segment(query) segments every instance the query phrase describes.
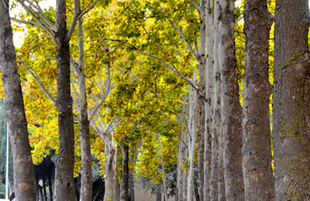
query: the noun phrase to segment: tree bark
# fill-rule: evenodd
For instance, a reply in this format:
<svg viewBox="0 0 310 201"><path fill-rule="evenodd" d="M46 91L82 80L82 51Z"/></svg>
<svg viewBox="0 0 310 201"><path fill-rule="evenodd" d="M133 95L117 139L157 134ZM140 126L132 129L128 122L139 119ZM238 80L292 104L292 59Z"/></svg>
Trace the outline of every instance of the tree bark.
<svg viewBox="0 0 310 201"><path fill-rule="evenodd" d="M198 58L199 66L199 81L198 86L200 93L198 97L198 132L197 136L198 148L198 183L199 197L203 199L204 189L204 149L205 145L204 141L205 137L205 124L206 120L205 113L205 108L206 86L206 32L205 13L200 13L200 50ZM203 12L204 11L206 6L206 1L204 0L200 0L200 8Z"/></svg>
<svg viewBox="0 0 310 201"><path fill-rule="evenodd" d="M120 200L123 201L128 201L128 195L129 177L129 149L128 145L119 145L122 146L122 163L123 169L121 182L120 187Z"/></svg>
<svg viewBox="0 0 310 201"><path fill-rule="evenodd" d="M105 167L105 192L104 201L119 201L120 199L120 192L118 180L117 161L117 151L113 144L114 144L113 140L111 138L109 143L105 141L105 152L106 156Z"/></svg>
<svg viewBox="0 0 310 201"><path fill-rule="evenodd" d="M79 96L79 100L80 126L79 130L80 134L81 158L81 170L80 175L81 173L80 201L92 201L92 163L90 143L89 128L88 111L87 113L88 106L87 99L86 86L85 75L84 52L84 39L83 22L83 18L78 19L79 53L79 65L77 70L78 74ZM81 8L80 1L78 1L78 10L81 14Z"/></svg>
<svg viewBox="0 0 310 201"><path fill-rule="evenodd" d="M57 47L57 54L56 58L57 64L57 107L58 113L59 141L59 155L56 161L56 168L55 191L56 201L74 201L74 192L75 194L74 185L73 173L74 169L74 135L73 122L72 103L72 99L70 89L70 63L69 40L67 36L66 19L66 4L65 0L56 0L56 28L57 26L56 38L59 44Z"/></svg>
<svg viewBox="0 0 310 201"><path fill-rule="evenodd" d="M214 77L215 79L214 70L214 28L213 30L214 24L214 19L213 15L214 13L213 4L213 0L208 0L206 4L206 10L205 8L206 18L206 22L207 54L206 67L207 65L206 84L206 97L207 101L205 104L206 107L205 112L206 123L205 124L206 127L205 132L205 136L204 143L205 141L204 150L204 181L203 192L204 190L203 199L205 201L210 201L211 171L211 150L212 144L211 146L213 128L214 102Z"/></svg>
<svg viewBox="0 0 310 201"><path fill-rule="evenodd" d="M219 161L223 159L219 157L219 139L221 124L220 119L221 121L221 88L220 90L221 83L221 79L218 58L218 43L219 37L218 33L219 7L219 0L216 0L213 5L214 11L214 20L213 24L214 28L213 30L214 44L214 66L213 64L214 72L214 90L215 94L214 98L213 111L213 125L212 123L213 128L211 132L211 164L210 187L210 200L213 201L218 200L218 195L219 191L218 186L219 172L224 170L219 169ZM208 75L211 80L213 79L212 75ZM210 4L209 9L212 8ZM212 53L209 54L212 55Z"/></svg>
<svg viewBox="0 0 310 201"><path fill-rule="evenodd" d="M25 113L20 79L17 66L15 50L13 43L13 36L9 14L9 0L5 1L0 1L0 61L6 106L6 113L7 121L9 125L9 129L12 152L13 152L14 176L14 183L16 199L19 201L32 201L36 200L35 187L35 182L34 169L31 154L28 136L27 123Z"/></svg>
<svg viewBox="0 0 310 201"><path fill-rule="evenodd" d="M196 116L197 98L197 94L196 90L189 86L189 100L188 107L189 107L187 127L188 137L188 158L189 166L187 184L187 201L193 201L194 199L194 157L195 151L196 131ZM193 81L195 84L196 76L194 72L193 79Z"/></svg>
<svg viewBox="0 0 310 201"><path fill-rule="evenodd" d="M235 59L234 28L234 0L220 0L219 7L219 22L218 26L219 38L218 49L219 67L221 71L221 88L222 92L221 103L221 110L222 128L221 132L223 135L223 155L224 159L223 162L225 182L225 192L226 200L244 200L244 189L242 171L242 157L241 153L242 139L242 127L241 123L242 119L242 112L239 100L239 93L237 73L237 67Z"/></svg>
<svg viewBox="0 0 310 201"><path fill-rule="evenodd" d="M309 109L310 101L310 56L308 44L309 11L308 4L308 0L293 1L287 0L278 0L276 5L275 28L275 46L274 83L274 93L273 97L274 103L273 132L274 152L275 174L275 200L296 200L301 201L306 200L310 200L310 117Z"/></svg>
<svg viewBox="0 0 310 201"><path fill-rule="evenodd" d="M274 183L271 162L270 125L269 118L269 98L271 94L271 86L269 82L269 66L268 62L269 34L272 22L272 17L268 10L266 0L245 0L245 12L244 16L245 26L244 30L245 36L245 66L244 79L243 108L243 144L242 153L243 171L245 194L245 200L269 200L274 200Z"/></svg>

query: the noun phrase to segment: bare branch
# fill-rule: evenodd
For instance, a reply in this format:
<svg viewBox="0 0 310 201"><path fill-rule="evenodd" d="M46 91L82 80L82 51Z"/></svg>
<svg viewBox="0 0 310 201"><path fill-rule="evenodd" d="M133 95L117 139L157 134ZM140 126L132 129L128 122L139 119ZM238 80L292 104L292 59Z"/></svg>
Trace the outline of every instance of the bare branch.
<svg viewBox="0 0 310 201"><path fill-rule="evenodd" d="M45 30L45 27L41 26L40 24L36 24L36 23L26 21L18 19L14 17L11 17L12 20L19 23L26 24L32 26L37 27L41 29Z"/></svg>
<svg viewBox="0 0 310 201"><path fill-rule="evenodd" d="M166 18L170 23L179 33L187 45L190 51L194 57L198 60L198 52L195 52L192 47L191 45L185 36L183 32L170 18L166 17Z"/></svg>
<svg viewBox="0 0 310 201"><path fill-rule="evenodd" d="M50 25L48 24L40 18L41 17L37 15L31 8L26 5L25 5L24 1L19 0L18 2L22 5L23 9L24 7L25 9L41 26L42 27L38 27L41 28L47 32L51 37L56 45L59 46L59 42L56 40L55 36L55 32L52 27L48 26Z"/></svg>
<svg viewBox="0 0 310 201"><path fill-rule="evenodd" d="M56 27L53 25L51 21L47 19L47 18L43 13L43 11L39 5L37 1L36 3L37 5L36 7L39 14L48 26L55 32L57 31Z"/></svg>
<svg viewBox="0 0 310 201"><path fill-rule="evenodd" d="M204 16L205 14L205 12L201 9L202 8L193 1L191 0L188 1L193 4L199 12L201 16Z"/></svg>
<svg viewBox="0 0 310 201"><path fill-rule="evenodd" d="M52 96L43 85L37 75L31 70L29 69L32 67L28 67L27 64L25 64L20 58L20 63L22 63L24 68L30 73L39 85L42 90L49 99L56 105L56 101Z"/></svg>
<svg viewBox="0 0 310 201"><path fill-rule="evenodd" d="M166 62L154 56L148 54L142 51L138 50L136 51L143 55L148 56L148 57L158 61L163 64L169 69L172 71L182 79L185 81L195 89L198 90L198 88L193 82L177 71L174 67L175 66L171 66Z"/></svg>
<svg viewBox="0 0 310 201"><path fill-rule="evenodd" d="M97 2L99 0L95 0L88 8L83 11L77 10L78 6L76 5L78 5L78 1L76 0L74 2L74 16L71 22L71 24L67 34L67 39L70 39L73 33L73 32L78 20L91 10Z"/></svg>
<svg viewBox="0 0 310 201"><path fill-rule="evenodd" d="M110 73L110 67L111 69L110 62L110 57L108 60L107 66L108 64L107 69L107 74L106 72L107 77L105 81L106 87L106 89L100 102L95 108L90 115L89 120L90 122L92 118L93 118L95 114L99 109L107 97L109 93L111 84ZM109 57L109 49L107 48L106 50Z"/></svg>

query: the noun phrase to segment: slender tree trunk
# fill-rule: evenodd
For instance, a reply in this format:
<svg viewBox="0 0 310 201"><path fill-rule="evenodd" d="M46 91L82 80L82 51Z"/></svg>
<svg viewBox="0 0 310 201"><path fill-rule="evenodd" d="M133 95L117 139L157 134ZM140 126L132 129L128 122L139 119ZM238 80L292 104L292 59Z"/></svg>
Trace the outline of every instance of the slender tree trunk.
<svg viewBox="0 0 310 201"><path fill-rule="evenodd" d="M130 196L129 201L135 201L135 197L134 184L134 173L132 172L130 173L129 174L129 182Z"/></svg>
<svg viewBox="0 0 310 201"><path fill-rule="evenodd" d="M199 197L203 200L204 188L204 149L205 145L204 141L205 137L205 120L206 122L205 113L205 99L204 99L206 95L206 54L206 21L205 13L200 13L200 52L198 57L199 67L199 81L198 86L200 93L198 97L198 133L197 137L198 147L198 183ZM206 6L206 0L200 0L200 9L204 11Z"/></svg>
<svg viewBox="0 0 310 201"><path fill-rule="evenodd" d="M206 107L205 111L206 113L206 127L205 132L206 132L205 136L204 159L204 188L203 201L210 201L211 173L211 158L212 150L211 152L212 144L211 145L213 128L214 102L214 77L215 79L214 70L214 29L213 31L214 23L214 19L213 15L214 13L213 4L213 0L208 0L206 4L206 10L205 8L206 18L206 28L207 50L207 59L206 64L207 68L206 83L206 93L207 93L206 97L207 101L205 105Z"/></svg>
<svg viewBox="0 0 310 201"><path fill-rule="evenodd" d="M87 108L88 110L87 101L86 85L85 76L84 53L84 39L83 22L83 18L80 18L78 22L79 49L79 61L78 76L79 94L80 126L79 130L80 134L81 152L81 174L80 201L92 201L92 163L90 146L89 125L88 115ZM81 8L80 1L78 1L78 9L81 13Z"/></svg>
<svg viewBox="0 0 310 201"><path fill-rule="evenodd" d="M188 134L188 156L189 164L187 190L187 201L193 201L194 199L194 157L195 151L196 131L196 116L197 98L197 94L196 90L189 86L189 101L188 105L189 109L188 116L187 130ZM195 84L196 76L194 72L193 79L193 81Z"/></svg>
<svg viewBox="0 0 310 201"><path fill-rule="evenodd" d="M178 167L177 169L178 173L177 177L178 183L177 182L178 197L178 201L186 201L186 200L187 192L186 194L187 184L186 180L187 176L187 170L186 166L187 158L187 146L188 142L185 127L187 107L186 106L185 100L183 100L182 109L181 119L182 125L181 135L178 144ZM184 99L184 97L181 98Z"/></svg>
<svg viewBox="0 0 310 201"><path fill-rule="evenodd" d="M120 200L123 201L128 201L128 195L129 177L129 149L128 145L119 145L122 146L122 157L123 155L122 163L123 169L121 182L120 187Z"/></svg>
<svg viewBox="0 0 310 201"><path fill-rule="evenodd" d="M271 86L269 82L269 67L268 63L269 35L272 19L267 7L267 0L245 0L245 15L244 13L245 26L244 30L246 47L245 56L244 88L243 99L243 144L242 153L243 171L245 194L245 200L249 201L264 200L269 201L274 200L274 183L271 162L271 156L269 110L269 98L271 94Z"/></svg>
<svg viewBox="0 0 310 201"><path fill-rule="evenodd" d="M223 162L225 182L225 192L226 200L244 200L244 190L242 171L242 157L241 153L242 139L242 127L241 123L242 119L242 112L239 100L239 93L237 73L237 67L235 59L234 28L234 0L220 0L219 7L219 27L218 25L219 37L218 50L219 66L221 73L222 82L221 84L222 96L221 103L222 101L221 117L222 121L223 147L223 152L224 162Z"/></svg>
<svg viewBox="0 0 310 201"><path fill-rule="evenodd" d="M72 103L72 99L70 89L70 63L69 40L67 36L66 19L66 4L65 0L56 0L56 28L57 26L56 38L59 44L57 47L57 54L56 58L57 64L57 107L58 113L59 141L59 155L56 161L56 167L55 190L56 201L74 201L74 193L75 193L73 176L74 166L74 135L73 122Z"/></svg>
<svg viewBox="0 0 310 201"><path fill-rule="evenodd" d="M27 123L25 113L20 79L17 66L15 50L13 43L13 37L9 13L9 0L1 1L0 2L0 61L3 85L4 89L6 108L6 115L9 126L10 140L13 154L14 174L14 183L16 200L21 201L32 201L36 200L35 185L35 177L28 136Z"/></svg>
<svg viewBox="0 0 310 201"><path fill-rule="evenodd" d="M309 109L310 101L310 56L308 44L309 13L308 0L291 1L289 0L277 0L275 22L275 46L274 85L274 93L273 97L274 103L273 130L274 153L275 173L275 200L279 201L286 200L295 200L299 201L310 200L310 117Z"/></svg>
<svg viewBox="0 0 310 201"><path fill-rule="evenodd" d="M213 31L214 41L214 69L214 86L215 94L213 108L214 106L213 112L214 110L213 117L213 125L212 123L213 128L211 132L211 164L210 187L210 200L213 201L218 200L218 186L219 172L224 170L219 169L219 161L223 159L219 157L219 139L221 124L221 88L220 90L221 83L221 79L218 58L218 45L219 37L218 33L219 7L219 0L214 1L214 27ZM211 80L213 79L212 75L208 75ZM210 4L209 10L212 8ZM209 21L209 25L211 24ZM209 54L212 55L212 53ZM213 14L208 14L211 15Z"/></svg>

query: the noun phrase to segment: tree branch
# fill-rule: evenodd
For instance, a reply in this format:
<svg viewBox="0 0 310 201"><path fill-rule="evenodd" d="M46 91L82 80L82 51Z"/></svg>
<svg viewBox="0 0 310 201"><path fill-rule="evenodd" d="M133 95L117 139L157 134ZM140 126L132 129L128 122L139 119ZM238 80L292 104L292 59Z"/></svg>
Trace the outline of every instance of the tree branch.
<svg viewBox="0 0 310 201"><path fill-rule="evenodd" d="M52 96L43 85L39 78L38 77L35 73L36 72L31 71L30 68L32 67L27 67L27 63L26 65L20 58L20 63L24 65L22 66L31 74L38 84L47 97L56 105L56 101Z"/></svg>
<svg viewBox="0 0 310 201"><path fill-rule="evenodd" d="M205 14L205 13L201 8L201 7L197 5L194 1L190 0L188 1L193 4L199 12L200 14L200 15L204 16Z"/></svg>
<svg viewBox="0 0 310 201"><path fill-rule="evenodd" d="M14 17L11 17L12 20L16 22L32 26L42 29L46 31L45 28L46 27L44 27L39 24L38 24L31 22L18 19Z"/></svg>
<svg viewBox="0 0 310 201"><path fill-rule="evenodd" d="M78 20L91 10L97 2L99 0L95 0L88 8L83 11L79 11L77 10L78 6L77 5L79 2L76 0L74 2L74 16L71 22L71 24L67 34L67 39L70 39L73 33L73 32Z"/></svg>

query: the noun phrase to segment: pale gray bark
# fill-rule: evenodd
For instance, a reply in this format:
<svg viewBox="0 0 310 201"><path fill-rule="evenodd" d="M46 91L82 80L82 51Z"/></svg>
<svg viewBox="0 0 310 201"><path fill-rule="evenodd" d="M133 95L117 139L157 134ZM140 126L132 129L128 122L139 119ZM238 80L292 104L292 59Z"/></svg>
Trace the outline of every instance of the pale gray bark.
<svg viewBox="0 0 310 201"><path fill-rule="evenodd" d="M275 200L279 201L288 200L292 200L301 201L310 200L310 117L309 113L310 97L310 56L308 44L309 16L308 0L290 1L292 0L278 0L276 5L275 26L274 83L274 90L273 99L274 103L273 124L274 157L275 171Z"/></svg>
<svg viewBox="0 0 310 201"><path fill-rule="evenodd" d="M105 192L104 201L119 201L120 199L120 190L118 180L117 161L117 151L116 147L112 138L110 138L110 142L105 141L105 153L106 157L105 164Z"/></svg>
<svg viewBox="0 0 310 201"><path fill-rule="evenodd" d="M198 98L198 132L197 136L198 148L198 186L200 201L203 201L204 187L204 163L205 131L205 125L206 121L205 112L205 108L206 86L206 19L205 14L206 0L200 0L199 12L200 16L200 46L198 59L199 65L199 80L198 87L200 95Z"/></svg>
<svg viewBox="0 0 310 201"><path fill-rule="evenodd" d="M20 79L17 66L15 49L13 43L13 36L8 7L9 1L0 0L0 61L3 85L5 97L6 109L6 115L9 128L11 147L13 153L14 175L14 186L16 199L20 201L32 201L36 199L34 170L28 136L27 123L25 113Z"/></svg>
<svg viewBox="0 0 310 201"><path fill-rule="evenodd" d="M177 194L178 192L177 199L179 201L186 201L186 195L187 181L186 183L187 177L187 172L185 164L187 163L187 155L188 157L187 150L187 142L188 142L186 133L185 129L186 115L187 109L186 105L185 100L183 100L182 109L181 119L182 127L181 134L178 143L178 159L177 170Z"/></svg>
<svg viewBox="0 0 310 201"><path fill-rule="evenodd" d="M272 22L272 17L268 10L266 0L245 0L245 12L244 16L245 26L244 30L246 47L245 56L244 88L243 97L243 142L242 155L243 171L245 194L245 200L249 201L264 200L269 201L274 200L274 182L271 164L271 155L269 111L269 98L272 92L269 80L269 63L268 65L269 35L270 29Z"/></svg>
<svg viewBox="0 0 310 201"><path fill-rule="evenodd" d="M206 79L206 99L207 101L205 105L206 108L205 111L206 122L205 127L205 137L204 141L205 145L204 150L204 181L203 192L204 190L203 199L205 201L210 201L211 173L211 145L213 128L214 102L214 95L215 97L214 88L215 77L214 72L214 32L213 28L214 24L213 9L213 0L208 0L206 4L206 11L205 9L206 17L206 21L207 55L207 59L206 64L207 68Z"/></svg>
<svg viewBox="0 0 310 201"><path fill-rule="evenodd" d="M92 183L93 185L92 176L92 164L90 142L89 130L88 109L86 87L85 75L84 52L84 37L83 22L83 18L78 19L78 27L79 59L79 64L76 70L78 74L79 98L79 122L80 126L79 129L80 135L81 157L81 167L80 172L81 176L80 199L80 201L92 201ZM76 1L75 6L76 10L75 13L82 13L81 8L80 1Z"/></svg>
<svg viewBox="0 0 310 201"><path fill-rule="evenodd" d="M189 87L189 99L188 108L189 106L188 115L187 125L188 143L188 158L189 166L187 184L187 201L193 201L194 197L194 157L195 151L196 131L196 118L197 98L197 94L196 90L191 87ZM194 72L193 78L193 82L195 82L196 78L196 76Z"/></svg>
<svg viewBox="0 0 310 201"><path fill-rule="evenodd" d="M223 169L219 169L219 160L223 160L219 154L219 145L221 122L221 80L219 64L218 48L219 36L218 32L219 16L220 15L219 8L219 0L214 1L214 30L213 28L214 34L214 73L214 88L215 92L214 103L213 123L212 125L213 127L211 135L211 167L210 184L211 182L210 189L210 200L213 201L218 200L219 196L219 180L220 172L223 172Z"/></svg>

